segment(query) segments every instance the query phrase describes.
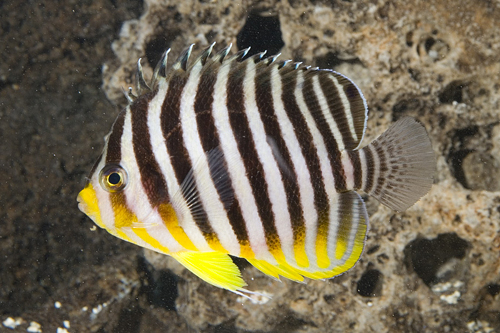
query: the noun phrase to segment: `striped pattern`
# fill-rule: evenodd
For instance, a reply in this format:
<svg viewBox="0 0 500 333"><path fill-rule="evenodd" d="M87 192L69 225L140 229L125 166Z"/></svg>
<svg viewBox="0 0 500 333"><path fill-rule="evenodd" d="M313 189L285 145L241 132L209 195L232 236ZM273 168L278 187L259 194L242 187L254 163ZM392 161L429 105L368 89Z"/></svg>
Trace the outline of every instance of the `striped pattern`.
<svg viewBox="0 0 500 333"><path fill-rule="evenodd" d="M379 197L398 184L387 184L388 171L397 173L399 167L390 165L392 160L406 148L387 149L384 140L357 151L364 134L367 115L366 103L360 91L349 79L335 72L307 67L297 63L277 62L274 57L266 58L261 54L243 60L247 50L228 57L229 47L211 57L212 45L191 63L187 62L192 48L187 49L167 72L164 67L166 59L156 68L153 91L142 81L141 88L148 92L140 96L119 115L108 138L106 148L89 177L91 183L95 184L103 167L110 164L120 165L127 173L130 180L123 192L107 193L96 190L101 216L112 216L112 222L103 222L108 230L120 237L163 253L176 255L185 251L218 252L246 258L259 269L272 276L282 275L298 280L305 276L313 278L327 278L341 273L353 266L362 253L368 220L363 201L352 189L360 189Z"/></svg>

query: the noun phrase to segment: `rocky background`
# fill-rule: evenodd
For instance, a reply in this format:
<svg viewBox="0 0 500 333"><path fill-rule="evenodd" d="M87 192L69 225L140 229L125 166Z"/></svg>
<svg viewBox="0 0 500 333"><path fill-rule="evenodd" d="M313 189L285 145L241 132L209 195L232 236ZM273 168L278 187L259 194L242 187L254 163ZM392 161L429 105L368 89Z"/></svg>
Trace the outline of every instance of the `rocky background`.
<svg viewBox="0 0 500 333"><path fill-rule="evenodd" d="M362 332L500 332L500 1L438 0L425 1L367 0L356 1L324 0L243 1L126 1L118 0L24 1L0 0L0 314L0 331L33 332ZM367 197L371 228L364 255L354 269L336 279L299 284L288 281L276 282L238 259L249 288L272 296L251 301L206 284L167 257L145 251L93 228L93 223L79 211L75 200L119 109L126 103L120 89L134 84L135 61L141 56L147 74L165 49L171 46L174 57L192 42L198 50L214 40L218 50L232 41L235 50L251 46L254 52L265 50L308 64L336 70L352 78L362 88L370 108L366 143L372 140L397 119L406 114L421 120L429 132L437 158L437 172L431 192L406 212L396 213Z"/></svg>

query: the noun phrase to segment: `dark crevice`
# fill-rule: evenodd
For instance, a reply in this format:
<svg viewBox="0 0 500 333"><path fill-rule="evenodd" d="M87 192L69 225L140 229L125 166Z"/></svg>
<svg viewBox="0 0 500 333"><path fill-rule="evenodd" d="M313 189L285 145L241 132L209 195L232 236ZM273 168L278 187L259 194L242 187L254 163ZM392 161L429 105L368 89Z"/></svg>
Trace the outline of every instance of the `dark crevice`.
<svg viewBox="0 0 500 333"><path fill-rule="evenodd" d="M449 83L438 96L440 102L446 104L450 104L454 102L461 103L463 102L463 90L467 87L467 83L462 81L461 81L456 80Z"/></svg>
<svg viewBox="0 0 500 333"><path fill-rule="evenodd" d="M357 291L359 295L366 297L378 297L382 295L382 280L383 274L378 270L374 269L370 269L365 271L357 283Z"/></svg>
<svg viewBox="0 0 500 333"><path fill-rule="evenodd" d="M175 274L168 270L155 270L154 267L147 263L145 259L140 258L138 270L143 274L145 283L141 287L140 293L145 294L149 303L154 306L163 308L170 311L176 311L175 302L178 296L177 284L178 278Z"/></svg>
<svg viewBox="0 0 500 333"><path fill-rule="evenodd" d="M117 326L113 329L113 333L140 333L141 318L145 311L137 305L132 303L128 306L122 309L119 314L117 323L118 322Z"/></svg>
<svg viewBox="0 0 500 333"><path fill-rule="evenodd" d="M418 238L407 244L404 251L405 257L405 262L408 268L412 269L423 281L427 285L431 285L442 281L438 273L440 268L450 260L455 258L460 259L464 258L470 246L468 242L458 237L456 233L444 233L433 239L422 238Z"/></svg>
<svg viewBox="0 0 500 333"><path fill-rule="evenodd" d="M452 154L450 151L449 159L451 163L452 169L452 173L457 181L465 188L470 189L469 185L467 183L467 179L466 179L464 171L462 167L463 163L463 161L467 155L473 151L474 150L464 149L460 149L462 150L454 151Z"/></svg>
<svg viewBox="0 0 500 333"><path fill-rule="evenodd" d="M158 62L162 56L164 52L168 49L175 38L167 38L165 33L165 35L160 35L155 37L148 42L145 49L146 55L147 60L151 68L155 68ZM170 36L175 36L178 34L167 34Z"/></svg>
<svg viewBox="0 0 500 333"><path fill-rule="evenodd" d="M499 294L500 294L500 285L498 284L490 284L487 286L487 290L490 295L494 297Z"/></svg>
<svg viewBox="0 0 500 333"><path fill-rule="evenodd" d="M314 323L306 321L296 317L291 313L288 315L283 316L283 320L276 325L273 331L274 332L280 333L300 331L308 331L303 329L309 326L316 327Z"/></svg>
<svg viewBox="0 0 500 333"><path fill-rule="evenodd" d="M235 326L235 320L233 319L228 321L212 327L208 331L208 332L219 333L237 333L238 331Z"/></svg>
<svg viewBox="0 0 500 333"><path fill-rule="evenodd" d="M284 45L280 28L279 16L263 16L257 12L251 12L248 16L245 24L238 34L237 37L237 46L239 50L251 47L248 56L250 56L267 50L267 56L278 54L281 49Z"/></svg>
<svg viewBox="0 0 500 333"><path fill-rule="evenodd" d="M465 188L469 189L463 168L463 161L468 154L475 151L467 147L466 142L469 138L474 136L478 134L479 130L478 126L470 126L465 128L459 129L454 132L451 142L452 142L452 146L449 151L447 158L447 161L450 166L451 171L456 180Z"/></svg>
<svg viewBox="0 0 500 333"><path fill-rule="evenodd" d="M328 52L327 54L323 56L317 57L316 62L316 66L320 68L328 68L332 69L344 63L351 64L356 64L363 65L359 58L351 57L353 58L343 57L338 53L336 52Z"/></svg>

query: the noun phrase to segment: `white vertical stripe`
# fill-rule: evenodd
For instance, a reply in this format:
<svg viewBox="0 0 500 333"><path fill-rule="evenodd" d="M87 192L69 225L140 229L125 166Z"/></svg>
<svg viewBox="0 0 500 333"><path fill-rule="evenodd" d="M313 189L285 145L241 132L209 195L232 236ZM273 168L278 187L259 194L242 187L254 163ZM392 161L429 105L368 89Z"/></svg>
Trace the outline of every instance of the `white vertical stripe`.
<svg viewBox="0 0 500 333"><path fill-rule="evenodd" d="M272 66L272 70L270 74L271 80L271 88L273 99L275 112L282 136L290 155L297 177L300 194L301 204L304 216L305 228L306 236L305 240L307 257L309 258L309 264L314 267L316 262L316 253L315 248L307 245L315 242L317 231L317 223L318 215L315 208L314 197L314 192L309 171L298 140L293 126L285 110L282 98L282 83L280 74L277 66Z"/></svg>
<svg viewBox="0 0 500 333"><path fill-rule="evenodd" d="M115 226L115 218L113 208L111 202L110 193L100 187L99 177L100 175L100 170L105 167L106 163L106 155L107 147L105 147L101 161L97 167L92 178L92 184L97 184L94 188L102 220L105 226L106 230L111 234L119 238L121 238L117 233L117 229ZM152 250L156 250L148 243L139 238L132 230L133 229L126 227L119 229L126 234L134 243L138 245ZM109 138L109 135L106 136Z"/></svg>
<svg viewBox="0 0 500 333"><path fill-rule="evenodd" d="M337 230L339 224L336 210L337 206L338 195L336 191L331 165L323 138L316 125L316 123L311 113L306 104L303 92L304 80L303 70L299 70L297 74L297 86L295 90L295 94L298 106L304 118L305 118L308 129L311 134L315 148L316 148L324 184L329 203L329 232L328 239L332 238L332 234L336 239ZM331 248L335 249L335 242L330 240L327 246L328 253L331 253ZM308 245L316 249L315 244L316 239L314 239L314 243ZM330 260L334 260L334 258L330 256Z"/></svg>
<svg viewBox="0 0 500 333"><path fill-rule="evenodd" d="M345 146L343 140L343 138L333 117L331 113L328 105L327 100L321 88L319 81L319 76L317 75L312 76L313 84L313 89L317 96L318 103L325 120L329 127L330 131L334 138L337 144L339 151L344 150Z"/></svg>
<svg viewBox="0 0 500 333"><path fill-rule="evenodd" d="M351 227L349 240L347 250L346 248L345 262L350 257L354 248L355 241L357 232L360 225L360 218L364 218L363 209L363 202L361 198L357 194L358 198L355 202L356 204L352 206L353 213L352 214L353 217L351 223Z"/></svg>
<svg viewBox="0 0 500 333"><path fill-rule="evenodd" d="M366 185L368 171L365 153L365 148L358 150L360 163L361 165L361 178L362 176L361 189L363 189Z"/></svg>
<svg viewBox="0 0 500 333"><path fill-rule="evenodd" d="M329 269L333 269L335 266L339 266L344 264L349 258L351 254L354 247L354 242L356 234L358 230L361 209L358 206L361 204L360 199L357 194L353 193L345 193L345 201L348 197L348 195L352 195L352 203L351 207L346 207L345 211L339 211L339 221L343 214L349 214L351 217L350 221L351 225L350 226L349 235L346 241L346 246L345 251L341 259L332 263ZM333 249L332 258L336 256L334 254L336 249ZM340 235L336 235L337 237Z"/></svg>
<svg viewBox="0 0 500 333"><path fill-rule="evenodd" d="M211 251L210 247L206 241L203 235L195 223L185 200L182 194L172 166L169 153L167 149L161 126L161 121L160 117L163 103L168 91L168 82L164 80L160 80L158 87L158 92L155 98L150 104L150 109L148 115L148 126L150 133L150 139L156 159L167 184L168 192L172 205L177 215L179 224L184 230L187 236L200 251Z"/></svg>
<svg viewBox="0 0 500 333"><path fill-rule="evenodd" d="M354 187L354 166L352 161L347 151L345 150L341 152L341 158L342 166L344 171L346 183L346 189L351 191Z"/></svg>
<svg viewBox="0 0 500 333"><path fill-rule="evenodd" d="M373 173L372 180L373 178L372 186L370 191L374 191L377 187L378 180L380 176L380 159L378 154L374 146L370 144L365 148L370 149L371 153L372 151L373 161ZM369 169L368 172L370 172Z"/></svg>
<svg viewBox="0 0 500 333"><path fill-rule="evenodd" d="M211 177L209 165L204 151L198 131L194 106L197 88L201 77L200 73L203 67L199 61L190 71L190 74L182 94L180 102L180 118L184 143L192 163L193 169L193 174L200 199L207 214L209 222L219 239L222 246L232 254L238 256L240 253L240 246L228 218L223 204L220 199L214 183Z"/></svg>
<svg viewBox="0 0 500 333"><path fill-rule="evenodd" d="M214 89L214 100L212 109L215 125L219 134L222 149L225 156L235 195L240 204L240 208L247 228L250 245L255 254L256 258L266 260L272 264L276 264L275 259L269 251L264 230L250 183L247 177L245 167L241 156L239 152L236 140L234 134L231 129L229 118L229 112L227 108L227 88L228 76L233 59L224 62L219 71ZM240 65L245 65L246 61Z"/></svg>
<svg viewBox="0 0 500 333"><path fill-rule="evenodd" d="M262 165L264 171L264 175L272 208L277 233L280 239L283 252L288 262L292 265L296 265L293 247L293 230L291 224L286 195L280 171L273 155L272 149L269 145L262 120L260 116L256 102L255 87L256 65L253 61L247 61L247 74L243 82L245 94L244 107L250 130L252 134L259 160Z"/></svg>
<svg viewBox="0 0 500 333"><path fill-rule="evenodd" d="M155 239L163 246L174 252L181 249L180 245L175 241L168 231L163 222L161 217L155 208L152 207L142 184L140 171L136 160L133 147L132 116L132 112L129 106L126 111L123 132L121 140L121 166L127 170L128 176L128 184L124 192L127 208L136 215L138 222L131 227L121 228L124 230L130 230L134 231L134 227L139 227L144 223L145 230L151 237ZM152 246L147 247L152 249Z"/></svg>
<svg viewBox="0 0 500 333"><path fill-rule="evenodd" d="M337 78L333 75L329 75L328 78L330 78L333 82L338 91L342 104L344 108L345 112L344 112L349 125L349 129L354 140L358 142L358 137L354 127L353 117L352 116L352 112L349 101L346 95L342 85L338 82ZM351 82L347 77L343 76L346 79L350 82ZM338 73L334 73L339 75L341 75Z"/></svg>
<svg viewBox="0 0 500 333"><path fill-rule="evenodd" d="M100 171L106 166L107 144L103 151L103 155L100 162L95 171L92 177L91 182L93 184L96 197L98 204L101 220L104 225L106 229L111 231L116 230L114 213L111 202L110 197L110 193L105 190L101 188L100 181ZM106 136L109 137L109 134Z"/></svg>

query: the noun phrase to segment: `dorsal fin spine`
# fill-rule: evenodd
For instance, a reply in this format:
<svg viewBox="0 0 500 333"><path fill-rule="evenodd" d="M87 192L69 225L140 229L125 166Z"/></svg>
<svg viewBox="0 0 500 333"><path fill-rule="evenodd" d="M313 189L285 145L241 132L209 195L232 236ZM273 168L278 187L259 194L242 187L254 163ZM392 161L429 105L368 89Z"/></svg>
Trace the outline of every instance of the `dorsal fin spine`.
<svg viewBox="0 0 500 333"><path fill-rule="evenodd" d="M139 58L139 59L137 63L136 82L136 87L138 95L142 95L144 91L148 91L152 90L150 88L147 84L144 78L143 71L141 63L142 58Z"/></svg>
<svg viewBox="0 0 500 333"><path fill-rule="evenodd" d="M187 63L191 54L194 44L191 44L188 48L184 50L172 66L172 69L175 70L181 69L185 71L187 70Z"/></svg>
<svg viewBox="0 0 500 333"><path fill-rule="evenodd" d="M188 69L188 72L197 66L202 67L206 64L207 60L211 53L215 44L215 42L208 46L210 47L205 48L194 62Z"/></svg>
<svg viewBox="0 0 500 333"><path fill-rule="evenodd" d="M273 56L268 57L266 60L267 60L267 64L268 66L274 63L276 60L281 54L282 53L279 53Z"/></svg>
<svg viewBox="0 0 500 333"><path fill-rule="evenodd" d="M232 43L230 43L230 44L221 50L213 57L213 61L218 61L221 63L222 63L232 47Z"/></svg>
<svg viewBox="0 0 500 333"><path fill-rule="evenodd" d="M136 98L137 98L132 92L132 87L129 87L128 89L128 93L123 87L122 90L122 91L126 98L129 103L129 104L133 103Z"/></svg>
<svg viewBox="0 0 500 333"><path fill-rule="evenodd" d="M158 62L155 68L150 86L154 89L155 85L158 80L159 76L161 78L165 78L166 76L166 68L168 57L168 55L171 50L169 47L163 54L161 58Z"/></svg>

